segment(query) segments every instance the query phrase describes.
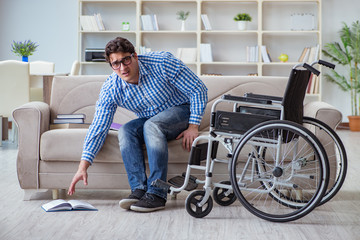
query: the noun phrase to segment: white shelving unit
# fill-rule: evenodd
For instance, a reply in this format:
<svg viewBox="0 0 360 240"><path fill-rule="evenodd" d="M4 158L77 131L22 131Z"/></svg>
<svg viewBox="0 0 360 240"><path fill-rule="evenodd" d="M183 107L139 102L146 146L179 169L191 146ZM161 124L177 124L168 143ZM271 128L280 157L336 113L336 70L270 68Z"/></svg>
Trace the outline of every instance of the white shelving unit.
<svg viewBox="0 0 360 240"><path fill-rule="evenodd" d="M145 46L153 51L162 50L172 52L175 56L178 48L197 48L197 61L186 64L199 75L210 74L233 75L241 75L256 74L260 76L288 76L292 67L297 64L303 48L321 44L321 0L207 0L87 0L79 0L79 19L81 15L92 15L96 13L101 13L106 31L82 31L79 20L79 57L81 64L81 74L110 74L111 70L107 64L99 62L85 62L85 48L103 48L109 40L119 36L129 39L136 47L139 53L139 46ZM315 30L299 31L291 31L291 14L309 13L315 15ZM266 46L273 62L263 63L259 49L258 62L247 62L246 46ZM160 31L143 31L141 24L141 15L156 14ZM246 31L237 30L237 24L233 19L236 13L250 13L252 19ZM200 47L201 43L211 43L213 62L200 62ZM186 21L186 31L180 31L181 21L176 19L178 10L190 11L189 17ZM207 14L212 27L211 31L205 30L201 18L201 14ZM281 53L286 53L289 57L288 62L282 64L278 58ZM122 22L130 22L130 31L122 31ZM319 94L307 95L316 99L321 99L321 80Z"/></svg>

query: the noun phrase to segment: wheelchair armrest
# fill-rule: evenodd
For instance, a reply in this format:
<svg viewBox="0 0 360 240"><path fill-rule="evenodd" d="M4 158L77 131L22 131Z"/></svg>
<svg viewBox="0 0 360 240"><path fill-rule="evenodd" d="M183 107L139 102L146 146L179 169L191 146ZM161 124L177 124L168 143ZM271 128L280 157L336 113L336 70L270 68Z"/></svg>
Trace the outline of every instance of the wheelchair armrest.
<svg viewBox="0 0 360 240"><path fill-rule="evenodd" d="M250 93L245 93L244 96L245 97L253 98L262 99L276 101L282 101L283 99L283 97L273 96L265 95Z"/></svg>
<svg viewBox="0 0 360 240"><path fill-rule="evenodd" d="M242 102L248 102L252 103L265 104L269 105L273 103L272 102L271 100L264 99L260 99L248 97L242 97L230 95L224 95L223 94L222 99L227 100L237 101Z"/></svg>

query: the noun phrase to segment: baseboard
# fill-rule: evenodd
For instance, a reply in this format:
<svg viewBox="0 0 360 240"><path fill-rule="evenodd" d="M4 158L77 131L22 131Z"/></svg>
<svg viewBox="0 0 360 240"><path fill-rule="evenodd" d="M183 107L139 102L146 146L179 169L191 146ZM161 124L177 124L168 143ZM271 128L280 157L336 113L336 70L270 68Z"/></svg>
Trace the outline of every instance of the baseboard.
<svg viewBox="0 0 360 240"><path fill-rule="evenodd" d="M349 126L349 122L341 122L337 127L336 129L339 130L349 130L350 129Z"/></svg>

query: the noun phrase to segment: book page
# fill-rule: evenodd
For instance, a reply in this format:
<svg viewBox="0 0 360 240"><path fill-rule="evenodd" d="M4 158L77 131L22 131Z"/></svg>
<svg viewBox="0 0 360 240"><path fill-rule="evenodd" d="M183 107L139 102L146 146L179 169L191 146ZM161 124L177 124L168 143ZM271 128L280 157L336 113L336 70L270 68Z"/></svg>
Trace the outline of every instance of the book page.
<svg viewBox="0 0 360 240"><path fill-rule="evenodd" d="M72 209L77 210L97 210L96 208L89 203L83 201L77 200L69 200L68 202L72 207Z"/></svg>
<svg viewBox="0 0 360 240"><path fill-rule="evenodd" d="M54 211L67 210L71 210L72 208L70 204L64 200L62 199L59 199L52 201L43 205L42 206L43 209L48 212L49 211Z"/></svg>

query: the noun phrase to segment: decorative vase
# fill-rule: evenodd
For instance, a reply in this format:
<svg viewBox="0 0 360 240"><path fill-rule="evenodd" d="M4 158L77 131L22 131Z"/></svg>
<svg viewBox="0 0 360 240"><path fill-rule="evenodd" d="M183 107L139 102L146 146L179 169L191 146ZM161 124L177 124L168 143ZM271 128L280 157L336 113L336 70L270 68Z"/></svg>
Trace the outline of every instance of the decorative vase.
<svg viewBox="0 0 360 240"><path fill-rule="evenodd" d="M348 116L349 122L349 126L351 131L360 131L360 116Z"/></svg>
<svg viewBox="0 0 360 240"><path fill-rule="evenodd" d="M244 31L242 30L247 30L247 27L248 21L238 21L238 30Z"/></svg>
<svg viewBox="0 0 360 240"><path fill-rule="evenodd" d="M22 61L24 62L28 62L28 56L22 56Z"/></svg>
<svg viewBox="0 0 360 240"><path fill-rule="evenodd" d="M185 31L185 20L182 20L181 23L181 31Z"/></svg>

